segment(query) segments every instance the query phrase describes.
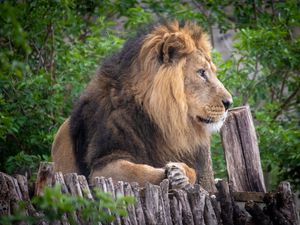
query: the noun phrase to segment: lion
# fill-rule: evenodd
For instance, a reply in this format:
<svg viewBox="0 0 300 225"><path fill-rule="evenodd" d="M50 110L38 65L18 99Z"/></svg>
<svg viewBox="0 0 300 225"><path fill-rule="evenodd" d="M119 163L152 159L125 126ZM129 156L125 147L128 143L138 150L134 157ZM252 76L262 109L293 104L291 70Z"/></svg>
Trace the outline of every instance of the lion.
<svg viewBox="0 0 300 225"><path fill-rule="evenodd" d="M120 51L112 55L106 59L86 88L75 105L72 114L63 124L56 135L52 148L52 158L55 163L56 170L64 173L75 172L86 175L91 182L95 176L111 177L114 181L138 182L142 187L148 182L158 185L164 178L168 178L172 187L183 187L196 182L203 182L205 187L205 172L213 170L206 167L206 161L211 159L207 154L210 148L210 139L211 133L220 129L226 117L227 111L232 103L232 98L230 94L216 76L216 67L213 63L210 55L211 47L206 33L193 22L180 23L175 21L152 25L147 30L128 40ZM206 158L202 159L203 154Z"/></svg>

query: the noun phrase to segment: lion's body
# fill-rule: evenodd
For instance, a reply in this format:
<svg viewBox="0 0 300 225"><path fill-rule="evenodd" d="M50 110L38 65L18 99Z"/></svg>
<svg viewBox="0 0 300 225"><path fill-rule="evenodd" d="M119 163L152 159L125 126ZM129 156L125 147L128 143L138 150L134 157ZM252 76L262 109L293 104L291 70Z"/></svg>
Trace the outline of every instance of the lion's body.
<svg viewBox="0 0 300 225"><path fill-rule="evenodd" d="M58 169L68 172L73 170L90 177L99 176L111 176L115 180L137 181L142 184L148 182L159 183L165 176L164 167L169 162L179 162L178 166L183 169L190 182L195 182L195 175L192 168L196 170L199 179L205 169L200 165L202 153L209 151L210 124L217 124L224 120L225 109L222 102L231 96L214 75L205 83L198 77L193 75L200 67L212 73L216 70L210 59L210 47L205 35L195 24L188 24L181 26L176 22L165 25L159 25L152 28L146 33L126 42L122 50L105 61L76 104L70 119L65 122L60 129L53 144L52 155Z"/></svg>
<svg viewBox="0 0 300 225"><path fill-rule="evenodd" d="M71 137L69 133L70 130L69 117L60 127L54 139L54 141L52 146L51 157L52 159L55 163L55 167L56 171L60 171L64 173L80 173L80 172L77 165L74 152L72 146L72 142Z"/></svg>

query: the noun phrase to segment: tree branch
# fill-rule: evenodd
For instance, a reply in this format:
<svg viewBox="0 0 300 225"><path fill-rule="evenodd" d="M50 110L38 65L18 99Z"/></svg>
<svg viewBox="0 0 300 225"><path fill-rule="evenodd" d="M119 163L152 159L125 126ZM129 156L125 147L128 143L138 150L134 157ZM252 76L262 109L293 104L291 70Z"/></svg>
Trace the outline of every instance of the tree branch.
<svg viewBox="0 0 300 225"><path fill-rule="evenodd" d="M284 92L286 82L289 74L289 71L286 71L286 73L284 75L281 85L279 96L279 98L278 96L279 100L282 100L283 94L283 90Z"/></svg>
<svg viewBox="0 0 300 225"><path fill-rule="evenodd" d="M283 103L280 107L277 113L275 114L274 119L275 120L282 112L282 111L286 109L286 108L295 96L297 96L297 95L300 90L300 84L291 94Z"/></svg>

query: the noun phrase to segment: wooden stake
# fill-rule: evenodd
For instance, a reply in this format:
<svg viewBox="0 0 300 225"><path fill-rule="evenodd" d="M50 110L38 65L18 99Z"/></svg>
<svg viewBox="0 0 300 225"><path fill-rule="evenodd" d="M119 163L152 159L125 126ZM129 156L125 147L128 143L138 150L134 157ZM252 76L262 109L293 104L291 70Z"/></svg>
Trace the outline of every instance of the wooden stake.
<svg viewBox="0 0 300 225"><path fill-rule="evenodd" d="M221 134L222 144L224 149L229 180L230 183L232 183L234 191L243 191L266 192L261 165L259 152L255 130L249 106L244 106L229 110L228 116L221 130Z"/></svg>
<svg viewBox="0 0 300 225"><path fill-rule="evenodd" d="M35 193L37 196L41 196L45 187L50 187L53 185L54 181L54 163L52 162L41 162L39 168L35 185Z"/></svg>

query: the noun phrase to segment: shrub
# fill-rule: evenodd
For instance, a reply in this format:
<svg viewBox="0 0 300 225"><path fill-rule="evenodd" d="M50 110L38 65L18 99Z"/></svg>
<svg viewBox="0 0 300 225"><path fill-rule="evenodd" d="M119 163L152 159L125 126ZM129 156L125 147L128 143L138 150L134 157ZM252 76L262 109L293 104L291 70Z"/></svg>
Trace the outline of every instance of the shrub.
<svg viewBox="0 0 300 225"><path fill-rule="evenodd" d="M1 217L0 222L1 224L6 225L18 222L26 222L29 224L36 224L41 221L52 222L58 221L65 217L65 220L72 224L77 224L77 217L79 217L81 222L91 224L97 224L100 222L108 223L114 221L117 216L127 216L126 205L134 203L134 198L127 196L117 196L116 200L108 193L104 193L95 188L95 202L79 196L72 196L69 194L65 194L61 193L61 187L58 185L52 188L46 187L42 196L35 196L32 201L32 202L36 207L40 215L35 217L26 215L22 212L27 203L23 202L19 202L20 209L12 215Z"/></svg>

